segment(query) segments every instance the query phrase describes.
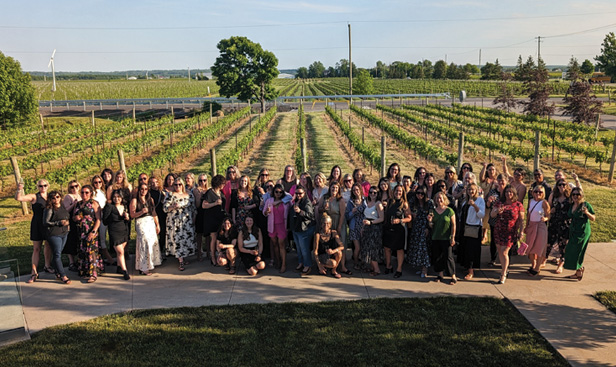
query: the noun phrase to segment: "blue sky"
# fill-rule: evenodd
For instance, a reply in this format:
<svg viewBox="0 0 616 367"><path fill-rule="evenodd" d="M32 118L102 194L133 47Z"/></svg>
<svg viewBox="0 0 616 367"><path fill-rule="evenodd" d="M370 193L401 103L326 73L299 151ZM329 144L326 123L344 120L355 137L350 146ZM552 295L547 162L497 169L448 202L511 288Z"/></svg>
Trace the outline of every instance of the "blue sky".
<svg viewBox="0 0 616 367"><path fill-rule="evenodd" d="M478 64L481 48L481 63L492 62L497 58L503 65L515 65L518 56L537 56L537 36L542 36L541 54L547 64L566 64L572 55L583 61L599 54L603 39L607 33L616 31L616 7L614 1L558 1L554 0L476 1L423 0L339 1L306 0L294 1L264 0L199 1L193 0L170 1L154 0L141 1L85 0L77 1L3 0L0 15L0 51L20 61L25 71L46 71L51 52L57 48L55 62L57 71L100 71L160 69L210 68L218 54L216 45L221 39L233 36L245 36L276 54L281 69L307 66L316 59L331 67L342 58L348 58L348 22L352 28L353 62L360 67L372 67L379 60L388 63L395 61L415 62L425 59L436 61L441 59L458 64Z"/></svg>

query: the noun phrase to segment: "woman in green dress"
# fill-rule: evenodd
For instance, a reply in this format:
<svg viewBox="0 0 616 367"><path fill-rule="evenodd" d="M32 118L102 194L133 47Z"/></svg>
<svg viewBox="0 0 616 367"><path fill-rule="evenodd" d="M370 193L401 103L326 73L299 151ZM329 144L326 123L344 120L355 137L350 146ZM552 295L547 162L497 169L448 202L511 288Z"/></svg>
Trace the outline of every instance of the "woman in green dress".
<svg viewBox="0 0 616 367"><path fill-rule="evenodd" d="M591 229L589 221L595 221L596 217L593 207L584 200L584 195L581 189L576 187L571 190L571 196L573 203L568 211L568 215L572 220L569 230L569 241L566 248L565 257L564 268L577 271L574 275L568 277L576 280L581 281L584 273L583 261L591 233Z"/></svg>

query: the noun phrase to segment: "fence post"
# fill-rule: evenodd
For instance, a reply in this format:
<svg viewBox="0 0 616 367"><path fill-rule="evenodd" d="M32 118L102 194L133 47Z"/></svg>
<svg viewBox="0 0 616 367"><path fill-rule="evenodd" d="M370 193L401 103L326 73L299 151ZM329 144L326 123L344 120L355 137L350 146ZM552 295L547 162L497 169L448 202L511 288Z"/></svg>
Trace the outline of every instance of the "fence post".
<svg viewBox="0 0 616 367"><path fill-rule="evenodd" d="M19 169L17 160L15 157L11 157L10 159L13 167L16 185L19 185L21 178L20 169ZM26 202L21 202L22 209L22 213L25 215L29 215L28 207Z"/></svg>
<svg viewBox="0 0 616 367"><path fill-rule="evenodd" d="M118 158L120 166L120 169L126 172L126 167L124 158L124 154L122 149L119 149L118 152Z"/></svg>
<svg viewBox="0 0 616 367"><path fill-rule="evenodd" d="M535 130L535 145L534 164L534 170L535 170L539 169L540 161L540 136L541 134L539 130Z"/></svg>
<svg viewBox="0 0 616 367"><path fill-rule="evenodd" d="M386 143L385 136L381 136L381 177L384 177L386 174Z"/></svg>
<svg viewBox="0 0 616 367"><path fill-rule="evenodd" d="M42 114L39 113L39 117L41 125L42 131L44 133L45 133L44 120Z"/></svg>
<svg viewBox="0 0 616 367"><path fill-rule="evenodd" d="M596 140L598 136L598 132L600 123L600 114L597 114L596 124L595 131L595 138Z"/></svg>
<svg viewBox="0 0 616 367"><path fill-rule="evenodd" d="M91 122L93 129L95 126L95 114L93 109L91 112Z"/></svg>
<svg viewBox="0 0 616 367"><path fill-rule="evenodd" d="M210 101L209 108L209 122L211 126L212 123L212 101Z"/></svg>
<svg viewBox="0 0 616 367"><path fill-rule="evenodd" d="M366 127L362 126L362 144L365 144L365 128Z"/></svg>
<svg viewBox="0 0 616 367"><path fill-rule="evenodd" d="M136 123L136 108L134 103L133 101L133 106L132 115L133 123Z"/></svg>
<svg viewBox="0 0 616 367"><path fill-rule="evenodd" d="M459 135L458 152L457 169L458 173L461 169L461 165L462 167L464 156L463 158L464 149L463 151L464 145L464 133L460 131Z"/></svg>
<svg viewBox="0 0 616 367"><path fill-rule="evenodd" d="M307 168L307 164L306 147L306 142L304 138L300 138L300 146L302 161L302 172L306 172Z"/></svg>
<svg viewBox="0 0 616 367"><path fill-rule="evenodd" d="M212 177L216 175L217 175L216 158L216 152L214 148L211 148L210 151L211 169L212 173Z"/></svg>
<svg viewBox="0 0 616 367"><path fill-rule="evenodd" d="M610 168L608 176L608 183L611 183L614 176L615 163L616 159L616 132L615 135L612 153L611 158Z"/></svg>
<svg viewBox="0 0 616 367"><path fill-rule="evenodd" d="M87 102L83 101L83 109L84 113L86 110L86 103Z"/></svg>

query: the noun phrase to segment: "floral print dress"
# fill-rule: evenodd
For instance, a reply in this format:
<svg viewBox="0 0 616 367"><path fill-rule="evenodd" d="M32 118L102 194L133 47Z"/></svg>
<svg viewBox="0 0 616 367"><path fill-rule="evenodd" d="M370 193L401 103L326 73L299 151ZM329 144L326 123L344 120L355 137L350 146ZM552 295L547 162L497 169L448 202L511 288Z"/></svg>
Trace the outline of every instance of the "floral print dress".
<svg viewBox="0 0 616 367"><path fill-rule="evenodd" d="M80 277L93 277L104 270L104 266L99 251L99 236L94 236L93 240L88 241L89 234L94 230L94 226L96 221L95 210L93 204L95 199L91 199L77 205L74 210L74 215L81 215L81 220L76 224L79 228L80 241L80 245L78 253L78 269Z"/></svg>
<svg viewBox="0 0 616 367"><path fill-rule="evenodd" d="M431 267L429 247L428 236L425 231L429 229L428 213L435 208L434 207L432 200L428 200L423 207L411 207L411 211L412 217L410 234L409 239L409 244L406 258L407 262L413 266Z"/></svg>
<svg viewBox="0 0 616 367"><path fill-rule="evenodd" d="M238 231L241 230L242 225L247 217L251 213L252 209L247 209L246 207L254 203L253 199L247 196L242 197L241 198L236 190L232 195L230 208L236 208L235 223L235 227Z"/></svg>
<svg viewBox="0 0 616 367"><path fill-rule="evenodd" d="M194 212L195 214L194 196L188 195L184 198L171 194L165 198L163 205L163 210L167 213L166 226L166 254L175 256L177 258L182 258L190 256L195 253L195 228L193 222ZM178 207L175 209L172 208L176 203Z"/></svg>
<svg viewBox="0 0 616 367"><path fill-rule="evenodd" d="M550 215L548 230L548 244L546 253L546 257L553 256L560 258L564 258L565 248L569 239L569 228L571 224L571 219L568 215L568 212L571 205L567 199L562 202L557 199L552 199L552 208L555 210Z"/></svg>

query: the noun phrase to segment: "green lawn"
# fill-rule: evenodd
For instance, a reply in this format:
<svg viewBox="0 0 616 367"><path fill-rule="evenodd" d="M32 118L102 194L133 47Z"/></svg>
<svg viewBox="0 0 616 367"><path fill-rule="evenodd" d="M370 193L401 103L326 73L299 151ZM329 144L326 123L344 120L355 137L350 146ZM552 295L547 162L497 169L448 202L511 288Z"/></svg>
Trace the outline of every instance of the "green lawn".
<svg viewBox="0 0 616 367"><path fill-rule="evenodd" d="M594 296L596 299L610 310L615 313L616 313L616 291L603 291L601 292L597 292Z"/></svg>
<svg viewBox="0 0 616 367"><path fill-rule="evenodd" d="M441 298L380 299L302 304L281 304L218 306L138 311L101 317L90 321L49 328L35 334L31 340L6 347L0 354L0 366L162 366L386 366L568 366L568 364L507 301L494 298Z"/></svg>

